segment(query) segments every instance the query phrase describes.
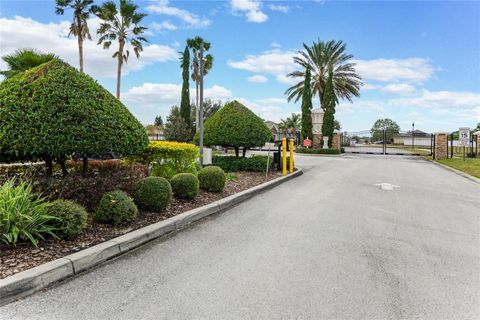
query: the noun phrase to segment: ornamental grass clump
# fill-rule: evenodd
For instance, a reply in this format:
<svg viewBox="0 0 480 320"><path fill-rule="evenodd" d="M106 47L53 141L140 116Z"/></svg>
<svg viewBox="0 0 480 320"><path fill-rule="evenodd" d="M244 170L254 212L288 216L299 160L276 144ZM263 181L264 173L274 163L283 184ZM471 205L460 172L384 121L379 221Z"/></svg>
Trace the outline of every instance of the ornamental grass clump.
<svg viewBox="0 0 480 320"><path fill-rule="evenodd" d="M58 231L57 230L58 235L64 238L73 238L81 234L87 226L88 213L82 206L72 201L64 200L60 199L54 201L48 205L47 212L51 215L58 218L54 224Z"/></svg>
<svg viewBox="0 0 480 320"><path fill-rule="evenodd" d="M147 177L139 182L136 187L134 191L134 199L139 208L146 211L161 212L165 210L172 196L172 189L170 184L165 178L159 177Z"/></svg>
<svg viewBox="0 0 480 320"><path fill-rule="evenodd" d="M16 245L18 242L29 241L36 247L39 240L44 240L45 236L49 236L56 237L55 232L55 225L59 219L49 214L47 210L48 203L41 198L33 194L31 185L21 181L17 186L15 180L11 179L3 184L0 188L0 237L2 242L8 245Z"/></svg>
<svg viewBox="0 0 480 320"><path fill-rule="evenodd" d="M138 209L133 201L125 192L118 190L104 193L95 212L94 220L101 222L116 225L125 224L133 221L137 217L138 213Z"/></svg>
<svg viewBox="0 0 480 320"><path fill-rule="evenodd" d="M190 173L181 173L174 176L171 180L171 184L173 192L176 198L183 199L194 199L198 195L199 191L199 182L198 178L194 175Z"/></svg>
<svg viewBox="0 0 480 320"><path fill-rule="evenodd" d="M204 168L199 171L198 177L200 184L200 188L212 192L222 192L225 186L226 182L226 176L224 171L220 167L214 166L209 166Z"/></svg>

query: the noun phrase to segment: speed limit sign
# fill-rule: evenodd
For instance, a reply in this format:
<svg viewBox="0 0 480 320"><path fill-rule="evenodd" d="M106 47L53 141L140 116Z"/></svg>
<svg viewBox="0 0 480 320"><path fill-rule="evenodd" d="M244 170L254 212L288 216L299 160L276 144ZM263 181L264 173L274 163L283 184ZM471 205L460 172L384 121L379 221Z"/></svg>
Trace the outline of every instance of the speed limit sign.
<svg viewBox="0 0 480 320"><path fill-rule="evenodd" d="M459 136L460 146L468 147L470 139L470 129L466 127L462 128L459 128Z"/></svg>

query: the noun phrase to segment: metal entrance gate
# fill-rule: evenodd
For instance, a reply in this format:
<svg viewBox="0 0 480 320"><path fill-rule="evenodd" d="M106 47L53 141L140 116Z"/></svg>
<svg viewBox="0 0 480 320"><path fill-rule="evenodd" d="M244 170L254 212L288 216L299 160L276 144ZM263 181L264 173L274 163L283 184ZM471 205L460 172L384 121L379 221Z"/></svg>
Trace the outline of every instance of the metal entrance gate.
<svg viewBox="0 0 480 320"><path fill-rule="evenodd" d="M342 135L342 146L346 153L381 154L386 155L390 154L399 155L419 155L423 156L432 155L434 148L434 135L419 130L411 131L406 131L394 132L387 130L379 130L377 131L367 130L356 132L344 132Z"/></svg>

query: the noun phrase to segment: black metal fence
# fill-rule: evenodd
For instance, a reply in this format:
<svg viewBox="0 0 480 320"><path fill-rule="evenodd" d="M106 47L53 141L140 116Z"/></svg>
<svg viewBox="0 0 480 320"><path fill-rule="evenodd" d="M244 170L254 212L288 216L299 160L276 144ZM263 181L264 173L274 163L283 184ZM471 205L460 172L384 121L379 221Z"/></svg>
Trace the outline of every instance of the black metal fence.
<svg viewBox="0 0 480 320"><path fill-rule="evenodd" d="M469 142L467 146L462 145L458 137L458 134L453 134L453 133L448 136L447 149L447 154L449 158L461 158L465 157L472 158L476 158L479 152L479 147L476 142L473 135L471 137Z"/></svg>
<svg viewBox="0 0 480 320"><path fill-rule="evenodd" d="M401 155L432 155L434 148L434 135L417 130L415 131L394 131L386 129L387 130L369 130L354 132L344 132L342 135L342 146L347 153L383 154L384 155L392 154Z"/></svg>

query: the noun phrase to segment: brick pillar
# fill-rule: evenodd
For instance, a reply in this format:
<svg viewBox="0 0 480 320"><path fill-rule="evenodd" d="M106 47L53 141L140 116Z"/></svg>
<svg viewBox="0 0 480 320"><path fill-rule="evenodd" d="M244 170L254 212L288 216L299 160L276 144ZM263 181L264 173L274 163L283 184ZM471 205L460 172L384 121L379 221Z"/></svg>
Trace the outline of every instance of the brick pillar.
<svg viewBox="0 0 480 320"><path fill-rule="evenodd" d="M475 132L477 133L474 133L475 138L476 136L475 142L476 140L476 151L480 156L480 132ZM475 149L472 151L475 152Z"/></svg>
<svg viewBox="0 0 480 320"><path fill-rule="evenodd" d="M314 148L322 148L323 144L322 134L313 134L312 144Z"/></svg>
<svg viewBox="0 0 480 320"><path fill-rule="evenodd" d="M447 148L448 144L448 133L436 133L435 136L435 148L434 153L436 161L437 160L448 158Z"/></svg>
<svg viewBox="0 0 480 320"><path fill-rule="evenodd" d="M334 132L333 136L332 147L333 149L337 149L340 150L341 144L340 137L341 137L340 133L336 132Z"/></svg>

